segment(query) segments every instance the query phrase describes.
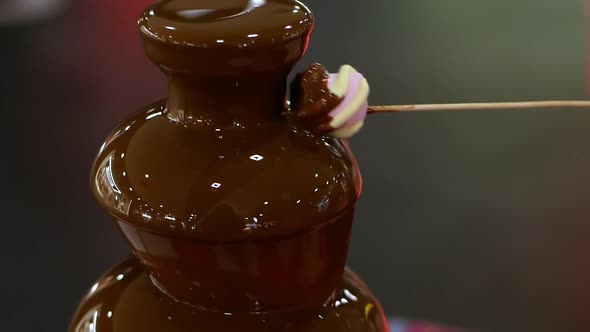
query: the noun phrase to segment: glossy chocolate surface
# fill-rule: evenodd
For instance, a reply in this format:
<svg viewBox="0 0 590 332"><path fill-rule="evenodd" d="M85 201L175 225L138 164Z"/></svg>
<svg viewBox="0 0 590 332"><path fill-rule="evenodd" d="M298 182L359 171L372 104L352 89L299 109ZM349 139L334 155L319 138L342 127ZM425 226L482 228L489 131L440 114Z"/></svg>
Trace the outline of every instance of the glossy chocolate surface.
<svg viewBox="0 0 590 332"><path fill-rule="evenodd" d="M334 296L327 305L318 310L265 313L237 313L202 310L173 300L156 289L152 283L150 277L136 259L129 259L108 272L94 284L78 309L69 332L127 332L132 331L155 332L198 332L202 331L279 332L380 332L388 330L386 319L380 306L366 287L353 273L347 270L335 290Z"/></svg>
<svg viewBox="0 0 590 332"><path fill-rule="evenodd" d="M266 65L249 66L247 72L226 73L233 65L216 63L216 74L205 74L198 68L188 71L165 68L169 78L169 96L130 117L108 137L97 158L92 174L92 188L101 205L115 218L138 258L146 267L160 288L174 298L199 307L234 312L267 311L320 307L326 303L341 278L345 263L355 205L361 190L361 181L355 161L344 142L332 138L317 136L294 126L285 118L286 78L291 64L283 58L269 58L273 51L283 49L283 43L266 44L263 51L251 53L265 63L270 59L276 64L270 69ZM248 17L260 18L269 9L268 21L258 23L269 36L275 36L271 31L310 15L293 12L308 10L294 1L261 1L259 7L227 19L249 27L257 27ZM210 25L207 35L226 36L227 23L213 12L196 20L181 20L176 38L196 38ZM188 6L187 1L173 0L159 3L147 11L151 15L148 21L140 21L140 27L166 26L179 17L171 12ZM199 63L182 52L176 52L173 43L163 42L157 47L170 52L170 58L208 69L210 63ZM235 51L237 55L249 50L229 43L223 47L193 48L196 53L209 52L218 58ZM298 46L305 42L310 25L304 22L296 29ZM218 10L230 3L221 1ZM286 5L300 8L285 11ZM161 61L168 62L167 52ZM243 2L233 1L239 8Z"/></svg>
<svg viewBox="0 0 590 332"><path fill-rule="evenodd" d="M291 111L289 114L291 121L297 126L308 130L318 135L323 135L333 130L330 124L332 117L328 114L342 102L342 98L331 92L328 85L329 81L329 72L321 65L316 63L312 65L302 73L298 74L291 86Z"/></svg>
<svg viewBox="0 0 590 332"><path fill-rule="evenodd" d="M251 73L275 69L278 67L287 68L299 59L306 49L313 22L312 13L301 3L294 0L164 0L147 9L138 22L142 34L147 55L155 63L167 71L180 72L198 72L204 75L217 76L221 74Z"/></svg>
<svg viewBox="0 0 590 332"><path fill-rule="evenodd" d="M235 47L242 48L259 47L283 43L293 39L299 39L311 29L312 21L311 13L301 2L291 0L165 0L156 4L146 11L139 21L141 32L147 37L171 44L200 48L228 48Z"/></svg>
<svg viewBox="0 0 590 332"><path fill-rule="evenodd" d="M367 292L345 269L345 265L355 207L361 190L361 180L357 165L345 142L316 134L295 125L286 118L286 78L293 64L305 51L312 24L310 11L298 2L285 0L219 1L168 0L160 2L147 10L140 23L147 55L165 71L169 81L168 97L137 112L113 131L101 148L92 171L91 186L98 201L114 218L131 246L137 260L130 260L102 279L86 300L72 325L76 332L89 328L88 319L101 331L187 331L196 329L223 331L320 331L381 331L377 322L384 318ZM337 308L343 287L355 289L359 303Z"/></svg>
<svg viewBox="0 0 590 332"><path fill-rule="evenodd" d="M97 159L92 178L92 185L99 202L116 218L130 224L157 232L198 239L230 241L287 235L337 220L348 210L354 208L360 189L360 180L356 166L345 145L338 140L315 136L291 127L284 118L257 122L251 118L264 117L265 112L280 114L281 109L237 109L245 106L238 101L234 110L214 109L208 112L185 113L183 124L168 117L171 111L166 109L164 101L134 115L110 135Z"/></svg>

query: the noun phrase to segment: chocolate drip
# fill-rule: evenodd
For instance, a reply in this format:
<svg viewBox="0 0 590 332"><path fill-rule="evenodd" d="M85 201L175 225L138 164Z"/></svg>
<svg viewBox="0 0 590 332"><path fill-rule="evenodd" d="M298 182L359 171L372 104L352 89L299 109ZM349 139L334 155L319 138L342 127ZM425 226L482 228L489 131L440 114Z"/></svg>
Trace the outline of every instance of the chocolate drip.
<svg viewBox="0 0 590 332"><path fill-rule="evenodd" d="M344 269L355 207L361 190L361 179L355 160L345 144L338 139L313 135L309 131L294 127L283 117L287 74L305 51L313 22L310 11L296 0L164 0L146 10L139 23L147 54L169 77L169 95L128 118L109 136L99 152L92 171L91 186L98 201L111 215L131 246L136 258L125 262L100 280L85 299L73 321L70 331L130 332L245 331L384 331L383 314L366 288ZM297 121L317 121L340 102L327 89L327 74L321 66L314 66L300 77L301 89L293 104ZM350 304L335 299L348 291Z"/></svg>
<svg viewBox="0 0 590 332"><path fill-rule="evenodd" d="M288 71L306 50L313 23L312 13L299 1L289 0L163 0L146 10L139 20L139 24L148 57L167 72L216 76L263 72L280 68Z"/></svg>
<svg viewBox="0 0 590 332"><path fill-rule="evenodd" d="M289 118L295 126L313 133L317 135L323 135L328 133L335 129L330 126L332 118L329 113L342 102L342 98L330 91L329 86L329 73L322 65L315 63L302 73L297 75L291 87L291 112L288 114Z"/></svg>

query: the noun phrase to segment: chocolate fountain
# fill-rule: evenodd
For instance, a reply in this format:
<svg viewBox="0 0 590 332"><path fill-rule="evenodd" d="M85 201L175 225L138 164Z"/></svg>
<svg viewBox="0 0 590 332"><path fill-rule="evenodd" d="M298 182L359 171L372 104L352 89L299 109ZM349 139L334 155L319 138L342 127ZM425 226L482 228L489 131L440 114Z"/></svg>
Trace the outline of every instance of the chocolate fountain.
<svg viewBox="0 0 590 332"><path fill-rule="evenodd" d="M135 255L104 274L91 288L77 310L70 327L70 332L193 331L388 331L385 315L368 288L345 266L355 208L361 189L360 173L345 139L361 128L367 109L368 84L351 66L343 66L338 74L330 74L317 63L297 76L291 87L291 102L287 102L287 76L306 50L314 17L306 7L296 0L164 0L147 9L138 22L147 56L169 77L168 97L137 112L111 133L99 152L91 174L91 187L99 203L107 210L131 246Z"/></svg>

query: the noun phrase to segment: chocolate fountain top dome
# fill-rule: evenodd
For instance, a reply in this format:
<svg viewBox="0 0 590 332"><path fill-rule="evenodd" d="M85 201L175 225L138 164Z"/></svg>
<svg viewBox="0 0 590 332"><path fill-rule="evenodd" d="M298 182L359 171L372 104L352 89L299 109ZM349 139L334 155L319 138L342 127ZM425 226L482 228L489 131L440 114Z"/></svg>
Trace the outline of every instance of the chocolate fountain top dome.
<svg viewBox="0 0 590 332"><path fill-rule="evenodd" d="M139 20L139 27L145 42L147 54L156 63L168 70L186 72L196 71L217 74L229 73L233 70L246 69L264 70L292 64L298 60L306 49L308 36L313 26L313 18L311 12L300 2L293 0L164 0L147 9Z"/></svg>
<svg viewBox="0 0 590 332"><path fill-rule="evenodd" d="M226 45L238 47L254 47L285 42L293 39L297 39L308 32L312 24L311 12L302 4L297 1L289 0L167 0L159 3L150 8L140 20L141 30L146 36L170 43L193 47L212 48Z"/></svg>

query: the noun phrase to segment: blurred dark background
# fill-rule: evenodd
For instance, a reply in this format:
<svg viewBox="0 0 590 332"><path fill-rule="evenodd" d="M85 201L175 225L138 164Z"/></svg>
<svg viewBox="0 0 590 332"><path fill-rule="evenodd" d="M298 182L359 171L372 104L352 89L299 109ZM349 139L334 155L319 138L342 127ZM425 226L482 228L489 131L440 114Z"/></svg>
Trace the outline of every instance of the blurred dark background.
<svg viewBox="0 0 590 332"><path fill-rule="evenodd" d="M590 331L590 110L532 110L515 112L476 112L373 115L352 144L364 173L364 195L359 207L349 265L367 281L391 316L438 322L479 331ZM89 193L88 179L91 162L108 132L130 113L165 94L165 80L143 55L135 21L149 0L104 1L82 0L0 0L0 93L3 189L1 193L2 228L0 331L65 331L71 315L84 292L100 274L129 253L127 245ZM301 66L317 60L335 71L342 63L352 63L370 79L373 104L586 99L587 28L583 0L445 0L398 1L307 0L317 19L312 45Z"/></svg>

